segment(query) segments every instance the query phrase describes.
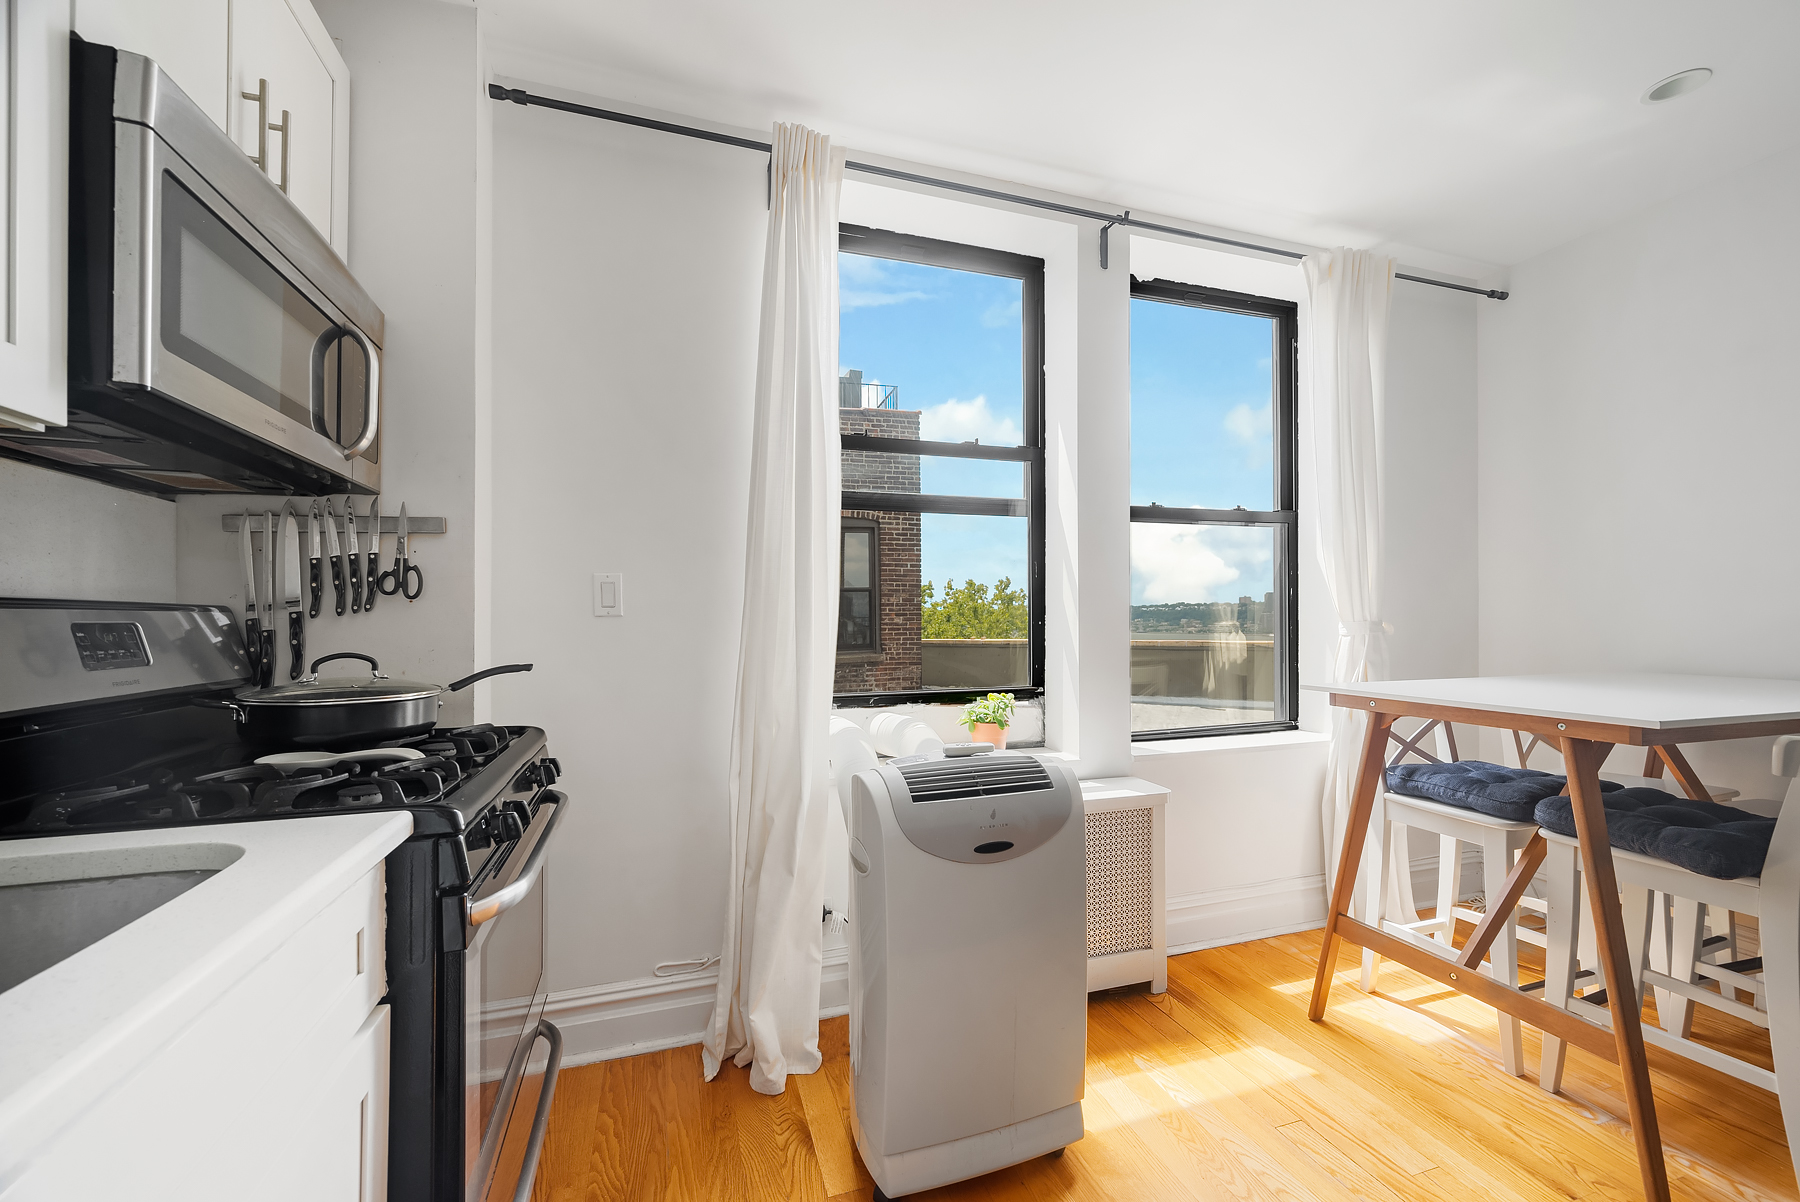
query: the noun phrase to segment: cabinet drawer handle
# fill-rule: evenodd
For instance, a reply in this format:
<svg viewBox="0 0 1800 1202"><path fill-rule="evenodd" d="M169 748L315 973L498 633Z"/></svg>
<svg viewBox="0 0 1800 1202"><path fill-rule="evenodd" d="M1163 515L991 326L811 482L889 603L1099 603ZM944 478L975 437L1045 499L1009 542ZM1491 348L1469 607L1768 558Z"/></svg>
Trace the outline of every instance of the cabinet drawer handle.
<svg viewBox="0 0 1800 1202"><path fill-rule="evenodd" d="M268 161L267 152L268 132L269 126L267 121L269 97L268 80L258 79L259 87L257 92L240 92L241 97L245 100L251 100L257 102L257 153L250 156L254 164L266 173Z"/></svg>
<svg viewBox="0 0 1800 1202"><path fill-rule="evenodd" d="M279 188L285 195L288 191L289 177L289 152L291 117L289 110L282 110L282 119L279 124L269 123L266 128L272 132L279 132L282 136Z"/></svg>

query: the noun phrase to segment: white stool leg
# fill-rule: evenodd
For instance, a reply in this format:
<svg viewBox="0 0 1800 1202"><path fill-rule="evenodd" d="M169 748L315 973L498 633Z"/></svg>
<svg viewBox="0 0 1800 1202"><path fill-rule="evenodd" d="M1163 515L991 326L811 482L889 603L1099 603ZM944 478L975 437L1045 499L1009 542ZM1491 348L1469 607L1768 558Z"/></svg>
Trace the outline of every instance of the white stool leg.
<svg viewBox="0 0 1800 1202"><path fill-rule="evenodd" d="M1392 920L1406 924L1418 923L1419 917L1411 873L1410 844L1410 827L1394 821L1390 826L1392 831L1391 852L1393 859L1391 878L1393 885L1389 898Z"/></svg>
<svg viewBox="0 0 1800 1202"><path fill-rule="evenodd" d="M1450 835L1439 835L1439 873L1436 918L1442 925L1435 937L1447 947L1452 946L1454 927L1453 907L1461 901L1461 853L1459 840Z"/></svg>
<svg viewBox="0 0 1800 1202"><path fill-rule="evenodd" d="M1546 976L1544 1000L1554 1006L1567 1009L1571 997L1576 968L1580 925L1580 907L1578 865L1574 848L1553 841L1549 845L1543 871L1546 879ZM1546 1032L1543 1037L1540 1065L1540 1087L1549 1092L1559 1091L1567 1049L1563 1040Z"/></svg>
<svg viewBox="0 0 1800 1202"><path fill-rule="evenodd" d="M1508 831L1496 830L1487 835L1483 843L1483 879L1485 895L1489 906L1503 896L1513 857L1509 849ZM1516 986L1518 980L1515 930L1516 920L1509 915L1490 949L1488 962L1491 975L1499 982ZM1504 1070L1514 1076L1524 1076L1520 1019L1497 1011L1501 1060Z"/></svg>
<svg viewBox="0 0 1800 1202"><path fill-rule="evenodd" d="M1796 1172L1800 1174L1800 1088L1794 1084L1800 1081L1800 883L1791 831L1778 829L1762 873L1760 908L1757 916L1774 1067L1780 1087L1778 1093Z"/></svg>
<svg viewBox="0 0 1800 1202"><path fill-rule="evenodd" d="M1621 902L1627 944L1628 960L1627 968L1637 1011L1641 1014L1644 998L1644 973L1648 953L1653 903L1659 896L1652 890L1627 884L1622 887Z"/></svg>
<svg viewBox="0 0 1800 1202"><path fill-rule="evenodd" d="M1699 978L1694 966L1703 948L1706 907L1695 900L1677 897L1674 902L1669 976L1691 984ZM1692 1000L1668 990L1659 990L1657 994L1659 1023L1666 1031L1683 1038L1690 1038L1695 1004Z"/></svg>

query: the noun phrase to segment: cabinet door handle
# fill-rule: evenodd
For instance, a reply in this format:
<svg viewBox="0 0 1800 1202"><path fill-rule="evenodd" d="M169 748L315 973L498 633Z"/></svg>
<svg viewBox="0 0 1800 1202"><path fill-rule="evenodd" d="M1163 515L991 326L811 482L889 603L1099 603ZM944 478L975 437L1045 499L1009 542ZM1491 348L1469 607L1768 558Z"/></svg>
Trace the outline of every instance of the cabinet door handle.
<svg viewBox="0 0 1800 1202"><path fill-rule="evenodd" d="M267 129L272 132L279 132L282 136L279 188L285 195L288 191L289 173L289 151L291 116L289 110L282 110L282 119L279 124L267 123Z"/></svg>
<svg viewBox="0 0 1800 1202"><path fill-rule="evenodd" d="M258 92L240 92L242 99L257 101L257 153L250 157L258 168L267 172L267 145L268 125L267 121L269 97L268 81L260 78Z"/></svg>

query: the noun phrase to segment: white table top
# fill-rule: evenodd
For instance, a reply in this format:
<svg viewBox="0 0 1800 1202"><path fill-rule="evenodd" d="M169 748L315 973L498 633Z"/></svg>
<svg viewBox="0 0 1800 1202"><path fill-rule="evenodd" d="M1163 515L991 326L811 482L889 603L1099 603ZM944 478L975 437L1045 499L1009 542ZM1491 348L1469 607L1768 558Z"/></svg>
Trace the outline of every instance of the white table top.
<svg viewBox="0 0 1800 1202"><path fill-rule="evenodd" d="M1387 681L1342 685L1307 684L1304 689L1356 697L1534 716L1558 720L1654 729L1671 729L1800 719L1800 681L1650 673L1576 673Z"/></svg>

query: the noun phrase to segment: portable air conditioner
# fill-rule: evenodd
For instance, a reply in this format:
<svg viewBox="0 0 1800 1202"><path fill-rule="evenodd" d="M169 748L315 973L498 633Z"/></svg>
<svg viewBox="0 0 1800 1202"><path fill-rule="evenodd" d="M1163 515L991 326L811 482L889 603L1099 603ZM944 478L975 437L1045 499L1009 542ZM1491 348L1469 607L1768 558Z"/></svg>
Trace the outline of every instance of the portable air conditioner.
<svg viewBox="0 0 1800 1202"><path fill-rule="evenodd" d="M851 942L851 1046L855 1142L882 1195L896 1197L984 1174L1061 1148L1081 1138L1086 1006L1084 827L1078 782L1067 768L1018 754L1000 753L862 770L853 777L850 835L854 936Z"/></svg>

